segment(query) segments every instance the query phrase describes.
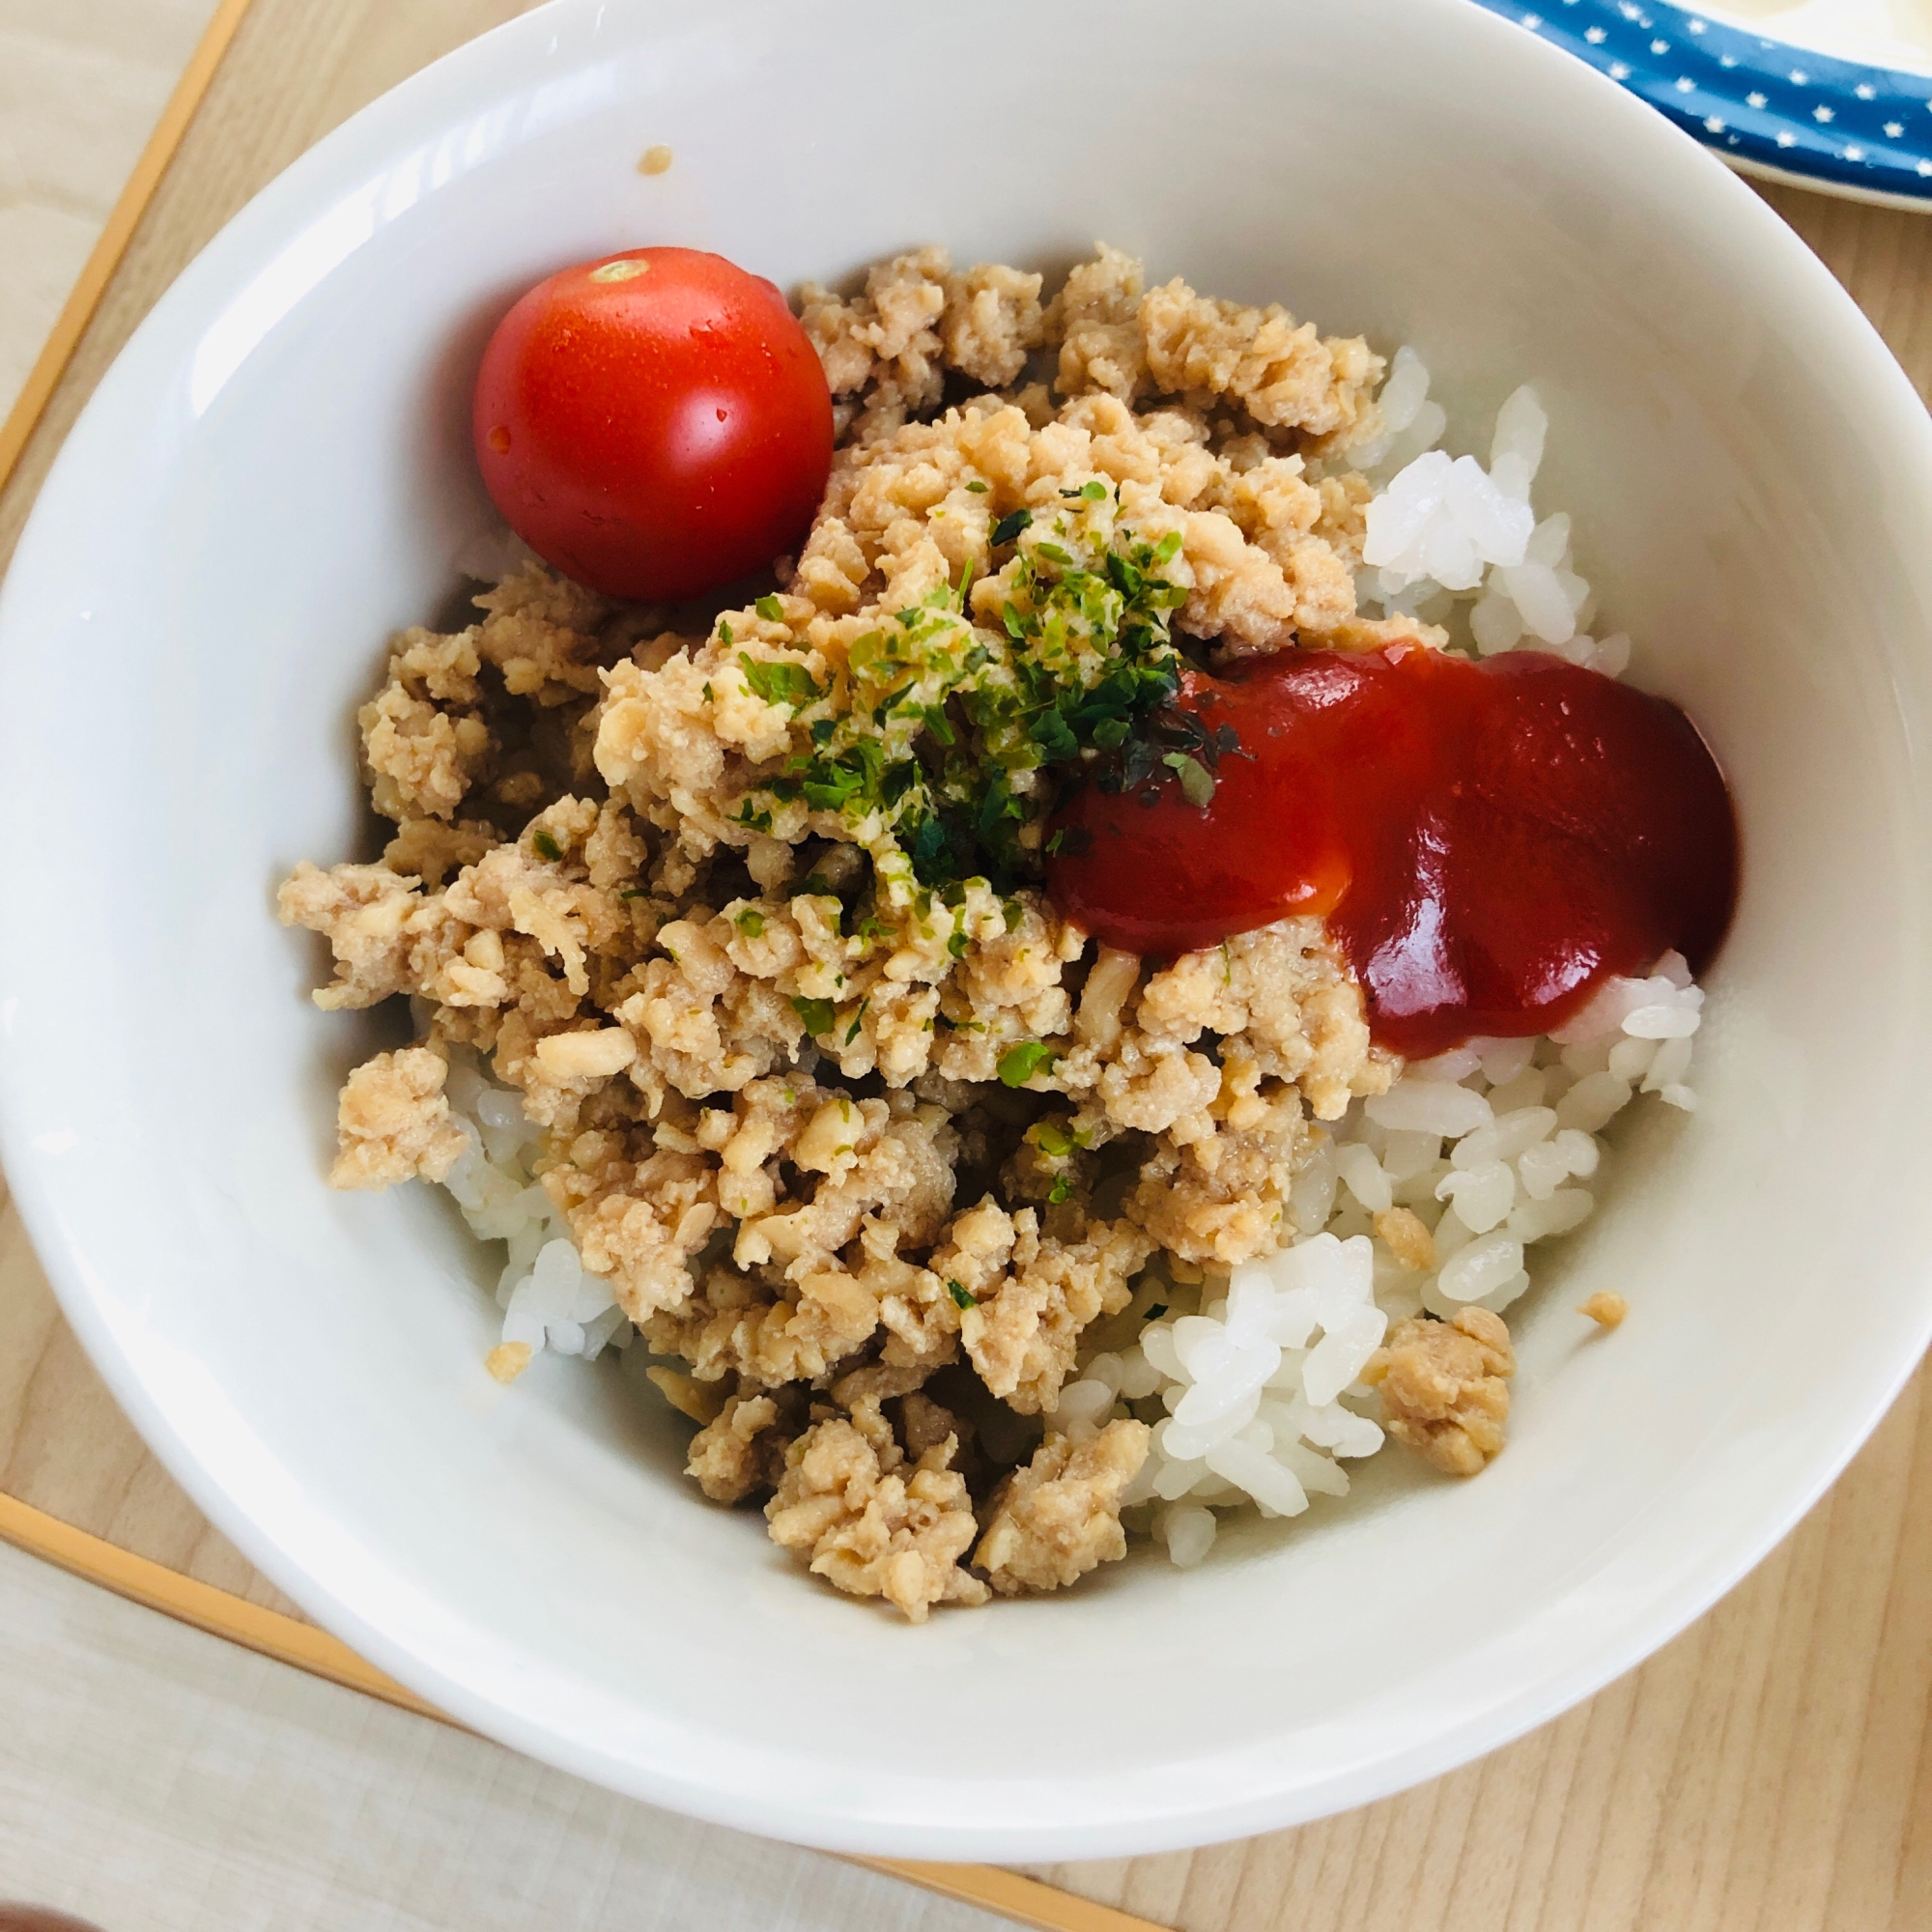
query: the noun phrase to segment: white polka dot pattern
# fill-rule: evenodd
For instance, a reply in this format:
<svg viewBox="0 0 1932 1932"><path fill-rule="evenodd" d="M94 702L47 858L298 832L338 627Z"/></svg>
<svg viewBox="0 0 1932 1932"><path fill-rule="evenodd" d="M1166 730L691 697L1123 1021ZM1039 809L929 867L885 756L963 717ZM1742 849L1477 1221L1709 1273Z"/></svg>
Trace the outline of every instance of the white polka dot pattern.
<svg viewBox="0 0 1932 1932"><path fill-rule="evenodd" d="M1728 156L1806 177L1819 185L1932 205L1932 77L1842 61L1722 24L1679 7L1634 0L1548 0L1536 11L1512 0L1475 0L1477 4L1565 48L1656 106L1687 131Z"/></svg>

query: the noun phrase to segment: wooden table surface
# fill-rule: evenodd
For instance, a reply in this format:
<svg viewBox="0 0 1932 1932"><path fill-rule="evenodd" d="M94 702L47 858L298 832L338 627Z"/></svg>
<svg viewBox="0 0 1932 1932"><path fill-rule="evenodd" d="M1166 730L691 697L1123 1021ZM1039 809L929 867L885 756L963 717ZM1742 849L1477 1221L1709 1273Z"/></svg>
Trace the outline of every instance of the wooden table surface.
<svg viewBox="0 0 1932 1932"><path fill-rule="evenodd" d="M139 152L213 11L213 0L0 0L0 417L5 417L122 189Z"/></svg>
<svg viewBox="0 0 1932 1932"><path fill-rule="evenodd" d="M1846 1475L1789 1540L1721 1605L1646 1664L1557 1721L1473 1766L1396 1798L1310 1827L1192 1853L1037 1869L1065 1894L1065 1923L1084 1923L1080 1901L1100 1902L1186 1932L1926 1932L1932 1918L1932 1407L1922 1371ZM254 0L0 502L0 562L4 562L49 461L81 403L132 327L182 267L253 191L350 112L430 59L524 9L520 0ZM0 1492L256 1604L294 1611L203 1519L143 1448L66 1330L11 1206L0 1207ZM1924 396L1932 386L1932 220L1776 189L1768 197L1862 304Z"/></svg>

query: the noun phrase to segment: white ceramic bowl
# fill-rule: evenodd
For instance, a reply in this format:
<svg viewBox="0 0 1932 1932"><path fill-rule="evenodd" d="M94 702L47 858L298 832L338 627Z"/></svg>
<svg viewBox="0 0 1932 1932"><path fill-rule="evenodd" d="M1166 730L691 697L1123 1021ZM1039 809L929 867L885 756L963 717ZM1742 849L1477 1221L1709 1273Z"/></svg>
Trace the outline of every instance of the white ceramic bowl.
<svg viewBox="0 0 1932 1932"><path fill-rule="evenodd" d="M47 483L0 610L0 984L6 1163L69 1318L149 1442L245 1552L329 1628L459 1719L589 1777L708 1818L834 1848L1006 1861L1123 1854L1248 1833L1373 1799L1501 1744L1625 1670L1735 1582L1819 1492L1888 1406L1932 1326L1920 1199L1932 1158L1926 611L1932 605L1932 438L1915 395L1849 299L1743 184L1611 85L1460 0L1221 0L1179 20L1168 0L983 0L967 14L879 0L563 0L427 71L327 139L236 219L161 302L101 385ZM378 1033L307 1005L319 960L270 918L272 887L295 859L347 855L361 834L351 724L392 628L432 614L488 512L466 451L467 388L483 336L515 291L562 262L649 241L710 245L779 279L835 278L909 242L1051 267L1101 237L1145 252L1153 272L1417 345L1479 413L1533 375L1555 417L1541 500L1577 513L1585 566L1639 646L1635 671L1703 720L1736 781L1747 882L1699 1065L1703 1113L1638 1124L1605 1207L1530 1307L1511 1450L1469 1486L1379 1475L1359 1506L1232 1533L1196 1573L1139 1559L1073 1593L904 1626L807 1583L750 1515L707 1507L676 1474L681 1431L601 1373L554 1361L504 1391L480 1367L494 1325L486 1262L430 1191L340 1197L323 1186L335 1084ZM1630 1294L1626 1328L1595 1339L1571 1308L1598 1285ZM678 158L655 180L635 164L658 141Z"/></svg>

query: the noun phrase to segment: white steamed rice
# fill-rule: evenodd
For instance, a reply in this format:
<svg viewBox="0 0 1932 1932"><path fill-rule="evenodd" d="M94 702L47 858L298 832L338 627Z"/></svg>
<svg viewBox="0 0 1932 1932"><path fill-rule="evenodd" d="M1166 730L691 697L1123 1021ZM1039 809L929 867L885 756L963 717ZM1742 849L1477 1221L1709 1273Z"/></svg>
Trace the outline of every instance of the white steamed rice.
<svg viewBox="0 0 1932 1932"><path fill-rule="evenodd" d="M1363 569L1357 579L1358 605L1368 614L1408 613L1449 628L1453 647L1485 657L1515 648L1538 649L1619 677L1629 661L1630 639L1622 634L1592 638L1596 602L1588 582L1574 568L1571 519L1563 511L1537 521L1530 491L1543 458L1548 419L1531 386L1517 388L1497 413L1487 469L1468 453L1453 459L1437 446L1448 423L1441 406L1429 400L1430 372L1410 348L1397 352L1380 397L1380 428L1376 440L1347 453L1349 463L1384 481L1369 509Z"/></svg>

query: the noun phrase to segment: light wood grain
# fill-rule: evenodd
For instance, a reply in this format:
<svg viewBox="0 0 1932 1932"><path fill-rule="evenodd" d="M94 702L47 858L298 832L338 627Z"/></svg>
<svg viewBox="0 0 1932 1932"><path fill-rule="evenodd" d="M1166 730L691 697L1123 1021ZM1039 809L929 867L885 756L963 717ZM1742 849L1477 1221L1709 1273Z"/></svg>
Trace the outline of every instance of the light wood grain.
<svg viewBox="0 0 1932 1932"><path fill-rule="evenodd" d="M1037 1874L1075 1895L1195 1932L1916 1932L1932 1923L1932 1406L1922 1374L1841 1482L1784 1546L1724 1603L1649 1662L1575 1712L1476 1765L1390 1801L1307 1828L1188 1855L1041 1868ZM246 195L344 115L445 47L522 10L519 0L257 0L0 504L1 559L74 412L147 305ZM66 1332L11 1208L0 1211L0 1490L115 1543L274 1608L289 1607L195 1512L143 1450ZM1777 189L1766 193L1872 316L1920 390L1932 390L1932 221Z"/></svg>
<svg viewBox="0 0 1932 1932"><path fill-rule="evenodd" d="M127 247L226 52L250 0L219 1L110 212L106 215L51 326L0 420L0 480L5 480L55 390ZM9 240L27 287L47 279L63 258L59 238L4 235L5 220L0 218L0 239ZM6 393L9 330L16 331L21 316L0 314L0 394ZM20 135L20 115L0 105L0 152ZM83 17L105 6L107 0L93 0ZM48 0L38 0L43 14L49 12Z"/></svg>
<svg viewBox="0 0 1932 1932"><path fill-rule="evenodd" d="M214 0L0 0L0 417L4 417L108 215L214 4Z"/></svg>
<svg viewBox="0 0 1932 1932"><path fill-rule="evenodd" d="M1870 208L1781 186L1763 185L1758 191L1790 223L1852 295L1882 334L1922 397L1932 401L1932 213L1920 214Z"/></svg>

